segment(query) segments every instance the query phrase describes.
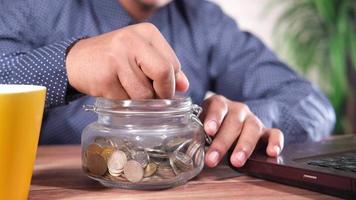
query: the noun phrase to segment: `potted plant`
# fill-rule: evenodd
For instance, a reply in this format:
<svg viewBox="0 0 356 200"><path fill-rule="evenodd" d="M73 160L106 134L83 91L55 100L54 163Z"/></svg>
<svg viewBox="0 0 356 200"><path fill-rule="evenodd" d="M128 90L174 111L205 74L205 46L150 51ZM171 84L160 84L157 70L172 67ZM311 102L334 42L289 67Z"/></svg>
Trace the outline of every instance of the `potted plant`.
<svg viewBox="0 0 356 200"><path fill-rule="evenodd" d="M298 70L308 76L316 75L319 84L329 97L336 111L337 117L336 133L349 132L356 133L356 0L274 0L271 5L274 8L278 7L280 14L275 25L274 34L277 47L283 57L284 55L289 62L298 68Z"/></svg>

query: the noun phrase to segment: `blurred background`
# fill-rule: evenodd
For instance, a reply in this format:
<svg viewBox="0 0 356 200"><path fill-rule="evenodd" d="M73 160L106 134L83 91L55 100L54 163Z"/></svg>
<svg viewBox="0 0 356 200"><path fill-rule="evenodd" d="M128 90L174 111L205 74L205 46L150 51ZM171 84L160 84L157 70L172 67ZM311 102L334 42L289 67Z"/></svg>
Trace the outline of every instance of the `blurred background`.
<svg viewBox="0 0 356 200"><path fill-rule="evenodd" d="M356 133L356 0L232 0L211 0L221 6L225 12L234 18L238 23L241 29L251 32L258 36L268 46L275 51L280 58L301 74L306 77L326 93L335 108L337 116L337 123L333 134L349 134Z"/></svg>

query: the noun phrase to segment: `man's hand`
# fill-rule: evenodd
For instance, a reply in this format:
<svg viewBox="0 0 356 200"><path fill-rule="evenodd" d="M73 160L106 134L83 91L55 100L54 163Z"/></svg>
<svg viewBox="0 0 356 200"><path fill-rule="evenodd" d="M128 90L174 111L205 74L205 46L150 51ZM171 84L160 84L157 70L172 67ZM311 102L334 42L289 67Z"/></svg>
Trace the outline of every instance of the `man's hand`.
<svg viewBox="0 0 356 200"><path fill-rule="evenodd" d="M147 23L129 26L118 30L94 37L78 41L70 50L66 59L66 67L69 84L80 92L93 96L99 96L114 99L131 99L156 98L171 98L174 94L176 90L185 92L188 88L189 84L187 78L180 69L180 63L171 47L154 25Z"/></svg>
<svg viewBox="0 0 356 200"><path fill-rule="evenodd" d="M209 167L215 167L235 142L237 142L232 154L230 158L231 162L235 167L239 167L243 166L247 159L252 153L258 142L261 139L266 141L268 145L266 151L267 155L274 157L278 156L282 149L283 149L284 139L282 132L278 129L264 128L262 123L250 110L246 104L231 101L220 95L214 95L203 102L203 112L201 117L204 123L204 128L207 134L214 136L214 140L208 150L205 162Z"/></svg>

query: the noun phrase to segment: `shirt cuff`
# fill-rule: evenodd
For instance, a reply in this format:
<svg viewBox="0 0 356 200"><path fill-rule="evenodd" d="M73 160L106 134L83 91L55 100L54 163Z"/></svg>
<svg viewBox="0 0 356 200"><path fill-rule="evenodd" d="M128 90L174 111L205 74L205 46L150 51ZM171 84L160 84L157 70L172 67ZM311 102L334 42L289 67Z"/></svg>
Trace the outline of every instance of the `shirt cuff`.
<svg viewBox="0 0 356 200"><path fill-rule="evenodd" d="M31 53L21 54L13 59L14 65L12 72L12 79L14 84L33 84L45 86L47 88L46 103L46 107L51 107L60 105L65 104L67 90L68 84L67 74L65 66L66 51L68 47L70 47L72 43L76 42L79 38L71 38L66 40L45 46L41 47L30 52Z"/></svg>

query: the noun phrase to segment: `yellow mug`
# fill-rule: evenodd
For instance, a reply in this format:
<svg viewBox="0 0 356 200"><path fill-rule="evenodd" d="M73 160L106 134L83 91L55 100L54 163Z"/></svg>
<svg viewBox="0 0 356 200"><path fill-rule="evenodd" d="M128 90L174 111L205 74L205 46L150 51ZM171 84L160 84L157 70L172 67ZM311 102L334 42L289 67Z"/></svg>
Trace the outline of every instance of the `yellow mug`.
<svg viewBox="0 0 356 200"><path fill-rule="evenodd" d="M44 107L46 88L42 86L24 85L0 85L0 199L18 200L19 199L27 199L31 180L38 142Z"/></svg>

